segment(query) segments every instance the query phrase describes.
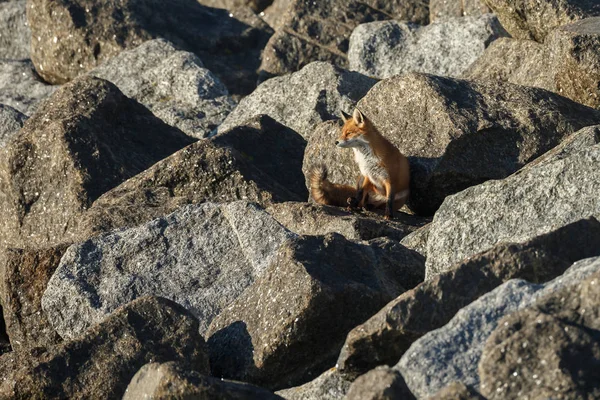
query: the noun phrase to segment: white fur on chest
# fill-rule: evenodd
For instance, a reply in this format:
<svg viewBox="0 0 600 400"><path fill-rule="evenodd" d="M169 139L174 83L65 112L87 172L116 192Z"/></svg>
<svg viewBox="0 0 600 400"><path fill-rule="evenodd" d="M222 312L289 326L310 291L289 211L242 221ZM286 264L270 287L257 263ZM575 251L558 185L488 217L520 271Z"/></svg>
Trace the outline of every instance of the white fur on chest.
<svg viewBox="0 0 600 400"><path fill-rule="evenodd" d="M371 182L379 189L383 189L383 182L389 179L389 175L385 168L381 164L381 162L369 146L361 146L353 149L356 161L359 166L362 175L368 177Z"/></svg>

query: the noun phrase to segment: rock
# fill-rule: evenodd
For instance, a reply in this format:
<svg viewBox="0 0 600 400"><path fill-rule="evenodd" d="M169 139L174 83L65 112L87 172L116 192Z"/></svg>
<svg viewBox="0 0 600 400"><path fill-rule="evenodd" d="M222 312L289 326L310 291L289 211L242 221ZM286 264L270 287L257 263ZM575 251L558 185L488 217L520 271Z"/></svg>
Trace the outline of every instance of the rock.
<svg viewBox="0 0 600 400"><path fill-rule="evenodd" d="M177 50L172 44L162 39L154 39L146 42L131 50L123 51L88 73L112 82L127 96L136 100L144 105L158 117L167 123L180 129L191 137L201 138L208 136L225 118L235 106L235 102L231 99L225 86L213 73L206 69L200 59L192 53Z"/></svg>
<svg viewBox="0 0 600 400"><path fill-rule="evenodd" d="M541 284L560 275L573 263L584 258L600 255L600 223L593 219L579 221L523 243L502 243L485 252L473 256L453 266L449 271L438 275L401 295L364 323L354 328L348 335L338 358L337 366L345 376L354 377L382 364L394 365L416 340L429 332L442 327L452 319L459 310L508 280L518 278Z"/></svg>
<svg viewBox="0 0 600 400"><path fill-rule="evenodd" d="M420 254L425 258L427 258L427 242L431 225L432 224L428 224L413 232L404 237L400 242L404 246L410 249L415 251Z"/></svg>
<svg viewBox="0 0 600 400"><path fill-rule="evenodd" d="M313 380L300 386L282 390L275 393L287 400L336 400L344 398L351 384L351 382L343 377L335 368L331 368Z"/></svg>
<svg viewBox="0 0 600 400"><path fill-rule="evenodd" d="M295 0L274 0L270 6L260 13L262 19L266 22L275 30L282 28L286 20L286 12Z"/></svg>
<svg viewBox="0 0 600 400"><path fill-rule="evenodd" d="M245 289L261 276L274 258L280 246L294 236L265 212L254 205L242 202L220 205L208 203L198 206L186 206L174 213L141 226L96 237L70 247L63 257L42 298L42 306L51 324L63 338L74 338L93 325L107 318L116 308L141 296L152 295L168 298L183 306L198 318L202 335L214 318Z"/></svg>
<svg viewBox="0 0 600 400"><path fill-rule="evenodd" d="M422 277L421 257L390 239L376 239L366 243L348 241L338 234L323 236L306 236L283 244L276 258L257 281L213 320L205 336L209 344L213 374L217 376L244 381L275 389L290 387L307 381L333 364L347 332L397 295L418 284Z"/></svg>
<svg viewBox="0 0 600 400"><path fill-rule="evenodd" d="M0 394L1 398L23 399L55 397L62 398L121 398L133 376L141 367L149 362L179 361L187 367L206 374L210 370L205 352L205 344L198 332L198 321L177 304L165 299L150 297L143 297L117 310L105 321L89 330L83 335L69 342L51 347L45 351L38 349L32 352L14 352L0 358L0 369L4 378L0 384Z"/></svg>
<svg viewBox="0 0 600 400"><path fill-rule="evenodd" d="M428 398L428 400L487 400L476 391L460 382L452 382L434 395Z"/></svg>
<svg viewBox="0 0 600 400"><path fill-rule="evenodd" d="M490 179L502 179L557 145L570 134L585 126L596 125L600 119L600 112L581 105L541 89L494 82L475 82L413 73L382 80L357 104L363 113L411 162L411 195L408 205L420 215L432 215L447 196ZM303 166L305 174L318 162L327 165L332 182L354 184L359 171L351 152L338 148L333 144L339 133L333 123L319 128L309 139Z"/></svg>
<svg viewBox="0 0 600 400"><path fill-rule="evenodd" d="M348 400L388 400L403 399L410 400L415 398L406 385L401 375L396 371L386 366L382 366L374 369L356 379L352 384L345 399Z"/></svg>
<svg viewBox="0 0 600 400"><path fill-rule="evenodd" d="M286 202L267 206L266 211L270 214L280 223L288 229L300 235L322 235L334 232L341 234L347 239L368 240L385 236L396 240L400 240L423 225L428 220L400 212L396 221L384 221L380 215L370 212L353 213L337 207L317 205L310 203Z"/></svg>
<svg viewBox="0 0 600 400"><path fill-rule="evenodd" d="M229 10L234 10L239 7L246 6L251 8L255 12L261 12L271 4L274 0L197 0L202 4L211 7L221 8Z"/></svg>
<svg viewBox="0 0 600 400"><path fill-rule="evenodd" d="M61 339L50 324L42 310L41 304L42 296L67 247L66 245L59 245L55 247L40 250L24 249L6 249L0 257L0 298L2 302L4 320L6 324L6 328L13 350L18 351L26 351L36 347L47 347L59 343Z"/></svg>
<svg viewBox="0 0 600 400"><path fill-rule="evenodd" d="M0 58L5 59L21 60L30 58L30 40L31 36L29 27L27 23L26 14L26 0L16 1L0 2Z"/></svg>
<svg viewBox="0 0 600 400"><path fill-rule="evenodd" d="M24 247L48 246L77 238L79 219L92 202L105 192L193 141L180 131L165 124L138 103L124 96L113 84L97 78L85 77L62 87L40 107L34 116L27 120L22 130L0 149L0 212L4 221L0 231L1 246Z"/></svg>
<svg viewBox="0 0 600 400"><path fill-rule="evenodd" d="M451 265L471 255L488 249L502 241L522 242L578 220L592 216L600 219L600 204L597 200L597 194L600 189L600 173L597 168L597 164L600 159L600 146L596 145L566 158L525 169L503 180L487 182L447 198L434 217L430 230L427 248L427 277L449 269Z"/></svg>
<svg viewBox="0 0 600 400"><path fill-rule="evenodd" d="M278 28L268 42L263 52L260 75L263 80L273 76L286 74L297 71L314 61L327 61L339 67L345 68L348 66L346 54L348 49L348 40L354 28L362 23L381 20L396 19L425 24L428 20L427 2L415 0L395 0L391 1L379 0L332 0L324 2L316 2L309 0L279 0L288 4L279 7L285 11L283 16L277 18L274 25Z"/></svg>
<svg viewBox="0 0 600 400"><path fill-rule="evenodd" d="M519 39L531 39L543 43L546 36L555 28L586 18L600 15L600 4L595 0L549 0L542 2L535 0L486 0L487 4L498 17L504 27L512 37Z"/></svg>
<svg viewBox="0 0 600 400"><path fill-rule="evenodd" d="M0 147L3 147L12 138L17 135L17 134L22 127L24 123L27 118L27 116L21 113L15 109L11 107L6 105L0 104Z"/></svg>
<svg viewBox="0 0 600 400"><path fill-rule="evenodd" d="M290 75L271 79L263 83L250 95L241 100L239 104L218 129L219 132L224 132L236 126L257 115L266 114L282 124L294 130L307 139L311 136L317 124L330 119L339 118L341 110L350 112L357 101L364 96L371 87L375 84L376 80L355 72L346 71L324 62L315 62Z"/></svg>
<svg viewBox="0 0 600 400"><path fill-rule="evenodd" d="M260 54L272 32L269 27L248 9L237 9L234 15L226 10L204 7L194 0L175 0L167 2L160 0L127 0L116 2L109 0L29 0L27 14L33 37L31 52L31 57L38 72L46 81L55 84L64 83L94 68L124 50L133 49L149 39L164 38L182 49L194 52L227 86L232 94L249 94L255 87Z"/></svg>
<svg viewBox="0 0 600 400"><path fill-rule="evenodd" d="M600 327L600 272L597 272L579 284L553 292L538 300L530 307L503 318L487 341L479 365L479 371L481 378L481 391L489 400L522 397L525 393L528 398L594 399L600 397L600 342L598 334Z"/></svg>
<svg viewBox="0 0 600 400"><path fill-rule="evenodd" d="M30 60L0 60L0 104L8 105L27 115L32 115L35 111L39 102L49 96L55 91L57 87L43 83L37 74Z"/></svg>
<svg viewBox="0 0 600 400"><path fill-rule="evenodd" d="M423 27L405 22L385 21L362 24L355 28L350 38L348 57L350 69L366 75L382 79L408 72L419 72L445 76L458 77L475 61L481 56L489 44L498 38L507 35L495 16L490 13L481 16L448 18Z"/></svg>
<svg viewBox="0 0 600 400"><path fill-rule="evenodd" d="M523 280L510 280L459 311L453 319L442 328L428 333L413 344L394 368L402 374L409 388L417 398L431 396L451 382L459 381L476 390L480 390L477 368L486 340L498 325L501 318L519 310L528 307L541 297L561 289L572 290L593 273L600 271L600 261L596 259L587 259L574 264L561 276L543 285L529 283Z"/></svg>
<svg viewBox="0 0 600 400"><path fill-rule="evenodd" d="M214 201L223 202L241 200L258 203L264 206L277 202L305 200L307 195L300 169L304 141L299 135L265 116L258 116L242 125L215 137L195 143L159 162L100 197L84 215L79 226L86 227L85 233L86 237L124 227L133 227L173 212L183 205Z"/></svg>
<svg viewBox="0 0 600 400"><path fill-rule="evenodd" d="M468 16L477 16L491 12L491 9L485 4L485 0L429 0L429 19L431 23L448 18Z"/></svg>
<svg viewBox="0 0 600 400"><path fill-rule="evenodd" d="M138 371L127 388L123 400L153 399L157 400L162 399L186 398L231 400L238 399L273 400L282 398L266 390L255 386L239 382L227 381L203 375L195 371L187 369L174 362L147 364Z"/></svg>

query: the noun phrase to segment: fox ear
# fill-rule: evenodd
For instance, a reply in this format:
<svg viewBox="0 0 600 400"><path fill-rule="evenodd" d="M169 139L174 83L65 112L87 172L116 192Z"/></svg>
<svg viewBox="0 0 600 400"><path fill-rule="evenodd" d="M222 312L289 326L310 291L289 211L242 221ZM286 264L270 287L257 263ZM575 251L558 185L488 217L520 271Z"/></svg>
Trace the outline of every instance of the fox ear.
<svg viewBox="0 0 600 400"><path fill-rule="evenodd" d="M358 127L363 127L364 125L364 121L365 119L361 111L356 108L355 109L353 114L353 118L355 123Z"/></svg>
<svg viewBox="0 0 600 400"><path fill-rule="evenodd" d="M350 115L346 113L342 110L341 113L341 117L344 123L348 121L347 120L351 117Z"/></svg>

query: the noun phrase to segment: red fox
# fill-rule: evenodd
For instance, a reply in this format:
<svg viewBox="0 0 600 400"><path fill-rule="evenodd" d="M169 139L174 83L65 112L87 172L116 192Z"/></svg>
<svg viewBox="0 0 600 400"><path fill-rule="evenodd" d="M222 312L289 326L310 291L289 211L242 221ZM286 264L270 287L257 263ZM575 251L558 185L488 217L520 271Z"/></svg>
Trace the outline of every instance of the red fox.
<svg viewBox="0 0 600 400"><path fill-rule="evenodd" d="M343 125L340 136L335 143L340 148L352 148L361 173L356 189L346 185L333 184L327 180L327 169L323 165L313 168L310 175L310 184L311 194L316 203L338 206L347 206L351 208L364 207L368 204L377 208L385 205L385 219L392 219L394 211L400 209L405 203L409 194L410 173L408 160L392 143L382 136L367 118L356 108L352 117L342 112Z"/></svg>

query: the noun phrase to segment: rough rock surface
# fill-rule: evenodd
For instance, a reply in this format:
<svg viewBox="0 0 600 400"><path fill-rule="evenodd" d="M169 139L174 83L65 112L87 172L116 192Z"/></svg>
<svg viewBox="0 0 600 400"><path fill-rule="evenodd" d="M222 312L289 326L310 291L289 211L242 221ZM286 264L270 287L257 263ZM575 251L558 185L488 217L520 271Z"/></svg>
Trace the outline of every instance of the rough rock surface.
<svg viewBox="0 0 600 400"><path fill-rule="evenodd" d="M347 67L348 39L356 26L362 23L380 20L396 19L425 24L428 20L427 2L416 0L334 0L318 2L310 0L278 0L289 3L279 9L285 10L284 15L278 18L275 24L278 28L267 44L262 55L261 79L297 71L313 61L328 61L340 67Z"/></svg>
<svg viewBox="0 0 600 400"><path fill-rule="evenodd" d="M29 27L27 23L26 14L26 0L20 0L16 1L0 2L0 58L5 59L21 60L30 58L30 42L31 36Z"/></svg>
<svg viewBox="0 0 600 400"><path fill-rule="evenodd" d="M578 285L551 293L540 299L530 308L512 314L502 319L486 343L479 366L479 372L481 376L481 393L491 400L511 398L527 398L596 399L600 396L600 272L597 272Z"/></svg>
<svg viewBox="0 0 600 400"><path fill-rule="evenodd" d="M352 382L342 376L335 368L331 368L323 373L318 377L311 381L300 386L282 390L275 393L287 400L336 400L344 398Z"/></svg>
<svg viewBox="0 0 600 400"><path fill-rule="evenodd" d="M404 246L408 248L417 252L426 258L427 258L427 242L431 225L427 224L419 229L404 237L400 242Z"/></svg>
<svg viewBox="0 0 600 400"><path fill-rule="evenodd" d="M42 310L41 304L42 296L52 275L58 266L62 256L67 249L67 245L61 245L51 248L38 250L24 249L6 249L0 257L0 297L6 329L14 351L27 350L37 347L46 347L60 342L60 337L51 326Z"/></svg>
<svg viewBox="0 0 600 400"><path fill-rule="evenodd" d="M558 27L586 18L600 15L600 4L595 0L547 0L543 1L533 0L486 0L488 5L497 16L504 27L512 37L519 39L530 39L543 42L549 32Z"/></svg>
<svg viewBox="0 0 600 400"><path fill-rule="evenodd" d="M39 102L49 96L56 90L57 86L49 85L41 81L30 60L0 60L0 104L8 105L27 115L32 115L35 111Z"/></svg>
<svg viewBox="0 0 600 400"><path fill-rule="evenodd" d="M276 258L259 279L213 321L205 336L209 344L213 374L231 379L241 380L276 389L293 386L307 381L332 365L348 331L396 296L419 283L422 276L422 257L389 239L377 239L364 243L348 241L337 233L324 236L304 236L282 246Z"/></svg>
<svg viewBox="0 0 600 400"><path fill-rule="evenodd" d="M500 243L490 250L476 255L454 266L450 270L423 283L392 301L367 321L349 332L336 364L341 372L348 376L355 376L382 364L393 365L401 358L413 342L425 334L441 327L450 321L459 310L508 280L517 278L536 283L543 283L560 275L576 261L593 256L600 256L600 223L593 219L579 221L523 243Z"/></svg>
<svg viewBox="0 0 600 400"><path fill-rule="evenodd" d="M448 18L423 27L404 22L386 21L362 24L355 28L350 38L348 57L350 69L366 75L382 79L408 72L419 72L445 76L458 77L483 53L488 45L498 38L507 35L495 16L490 13L481 16Z"/></svg>
<svg viewBox="0 0 600 400"><path fill-rule="evenodd" d="M221 8L229 10L234 10L242 6L247 6L251 8L254 12L261 12L271 4L274 0L197 0L202 4L211 7Z"/></svg>
<svg viewBox="0 0 600 400"><path fill-rule="evenodd" d="M340 117L340 111L351 112L355 103L363 97L377 81L358 73L344 70L325 62L314 62L297 72L286 76L274 78L262 83L252 94L244 98L218 129L220 133L234 127L259 114L266 114L282 124L296 131L305 138L309 138L318 123Z"/></svg>
<svg viewBox="0 0 600 400"><path fill-rule="evenodd" d="M0 212L4 221L0 230L0 246L29 247L44 246L70 240L78 234L78 220L85 210L102 194L193 141L180 131L165 124L138 103L126 97L111 83L97 78L85 77L64 86L43 104L35 115L28 119L21 131L0 149Z"/></svg>
<svg viewBox="0 0 600 400"><path fill-rule="evenodd" d="M17 135L19 131L22 127L24 123L27 118L27 116L18 111L12 107L0 104L0 147L2 147L12 138Z"/></svg>
<svg viewBox="0 0 600 400"><path fill-rule="evenodd" d="M414 400L415 398L410 391L400 373L386 366L382 366L376 368L357 378L351 385L345 398L347 400L394 400L399 399Z"/></svg>
<svg viewBox="0 0 600 400"><path fill-rule="evenodd" d="M584 128L570 135L557 146L526 165L525 170L538 166L567 158L575 154L600 143L600 125L585 127Z"/></svg>
<svg viewBox="0 0 600 400"><path fill-rule="evenodd" d="M485 251L501 241L521 242L553 230L559 227L589 216L600 218L600 205L597 194L600 190L600 170L596 167L600 161L600 145L596 145L567 157L525 169L503 180L487 182L447 198L434 217L429 234L427 253L427 277L447 270L455 263L478 252Z"/></svg>
<svg viewBox="0 0 600 400"><path fill-rule="evenodd" d="M255 86L260 53L272 33L271 29L248 9L238 9L230 16L230 11L202 6L195 0L125 0L117 2L112 0L28 0L27 15L32 33L31 57L38 72L46 81L56 84L64 83L96 67L103 62L113 57L123 50L135 48L145 41L163 37L181 48L191 51L200 57L210 70L216 73L233 94L248 94Z"/></svg>
<svg viewBox="0 0 600 400"><path fill-rule="evenodd" d="M400 371L410 389L417 398L433 395L452 381L460 381L476 390L480 389L477 368L486 341L498 325L501 318L519 310L528 307L541 297L564 288L574 290L581 282L600 270L600 258L578 261L561 276L543 285L529 283L523 280L511 280L502 285L459 311L453 319L442 328L429 333L414 343L394 368Z"/></svg>
<svg viewBox="0 0 600 400"><path fill-rule="evenodd" d="M427 219L422 218L403 213L399 213L394 221L386 221L378 214L366 211L359 213L351 212L337 207L317 205L312 203L287 202L269 205L266 209L276 220L288 229L298 234L305 235L322 235L334 232L341 234L348 239L365 240L386 236L396 240L400 240L426 223Z"/></svg>
<svg viewBox="0 0 600 400"><path fill-rule="evenodd" d="M487 180L504 178L558 144L570 134L585 126L596 125L600 119L600 112L576 103L563 97L541 89L494 82L475 82L421 74L411 73L384 80L375 85L357 105L383 135L399 148L411 161L411 188L410 207L420 214L433 214L447 196ZM329 169L331 181L354 185L358 170L351 150L337 148L334 142L339 133L333 122L322 126L309 138L303 168L305 176L313 165L323 162Z"/></svg>
<svg viewBox="0 0 600 400"><path fill-rule="evenodd" d="M153 295L168 298L183 306L198 318L202 335L214 318L260 276L274 258L280 245L295 236L285 229L267 213L255 206L244 202L235 202L223 205L208 203L198 206L186 206L174 213L141 226L96 237L82 243L71 246L63 257L43 296L42 306L51 324L63 338L74 338L96 323L103 320L118 307L143 295Z"/></svg>
<svg viewBox="0 0 600 400"><path fill-rule="evenodd" d="M136 373L126 390L123 400L151 399L156 400L181 399L208 399L231 400L273 400L282 398L266 390L255 386L239 382L223 380L207 376L186 368L175 362L151 363L144 366Z"/></svg>
<svg viewBox="0 0 600 400"><path fill-rule="evenodd" d="M485 0L429 0L429 21L430 23L452 17L475 16L490 13L491 9L485 4Z"/></svg>
<svg viewBox="0 0 600 400"><path fill-rule="evenodd" d="M208 136L225 118L234 107L235 103L228 94L227 88L213 73L205 68L201 60L192 53L177 50L174 45L162 39L154 39L146 42L132 50L123 51L88 73L112 82L127 96L136 100L144 105L165 122L180 129L191 137L202 138Z"/></svg>
<svg viewBox="0 0 600 400"><path fill-rule="evenodd" d="M266 205L276 202L305 200L307 196L300 167L305 142L299 135L265 116L258 116L242 125L215 137L195 143L159 162L100 197L82 218L81 226L86 227L85 236L90 237L95 234L123 227L133 227L173 212L182 205L200 203L208 201L228 201L243 200Z"/></svg>
<svg viewBox="0 0 600 400"><path fill-rule="evenodd" d="M464 385L463 383L459 382L452 382L434 395L428 398L428 400L486 400L483 396L473 389Z"/></svg>
<svg viewBox="0 0 600 400"><path fill-rule="evenodd" d="M205 352L205 344L198 332L198 321L177 304L165 299L150 297L143 297L119 309L105 321L89 330L83 335L69 342L51 347L46 350L38 349L32 352L14 352L0 357L0 371L4 379L0 383L0 397L16 399L49 398L121 398L133 376L141 367L149 362L179 361L188 367L203 373L209 373L208 359Z"/></svg>

